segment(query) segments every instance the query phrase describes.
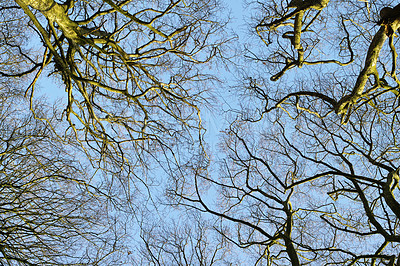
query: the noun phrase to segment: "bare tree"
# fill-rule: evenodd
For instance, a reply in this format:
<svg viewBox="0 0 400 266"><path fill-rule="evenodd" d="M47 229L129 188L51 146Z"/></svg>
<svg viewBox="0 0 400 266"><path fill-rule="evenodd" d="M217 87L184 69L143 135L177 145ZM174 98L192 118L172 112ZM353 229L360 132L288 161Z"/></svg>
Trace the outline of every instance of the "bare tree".
<svg viewBox="0 0 400 266"><path fill-rule="evenodd" d="M2 226L1 263L27 265L115 265L127 263L132 252L124 241L125 234L133 237L134 228L126 229L135 216L138 209L157 204L154 199L165 181L160 176L148 174L158 166L148 162L155 162L165 169L186 161L187 155L178 151L187 149L204 155L202 144L203 127L199 108L208 104L209 88L215 78L209 69L213 58L221 56L222 45L229 40L223 34L225 22L220 15L220 3L214 0L196 1L52 1L32 1L18 0L0 2L1 29L0 38L0 93L3 97L1 111L3 115L2 126L2 156L0 172L2 176L1 217ZM47 111L45 100L39 100L38 88L44 85L56 93L65 95L63 104L58 103ZM200 235L190 252L194 257L197 249L203 257L191 260L215 262L216 258L208 259ZM56 86L52 88L46 83L49 78ZM194 240L198 238L187 233L186 238ZM28 106L20 97L29 99ZM24 108L30 109L31 115L24 112Z"/></svg>
<svg viewBox="0 0 400 266"><path fill-rule="evenodd" d="M70 1L60 3L53 0L33 1L18 0L1 3L0 12L5 19L4 28L13 28L17 17L24 27L18 27L21 38L4 36L7 49L26 62L20 69L8 68L1 72L3 77L23 77L30 74L31 82L26 92L32 98L34 97L35 85L43 72L61 81L67 96L63 117L69 122L69 131L74 132L79 140L89 145L91 159L95 161L107 158L124 163L125 148L136 150L137 156L143 155L143 150L159 151L161 145L168 147L170 140L176 141L198 135L202 127L200 117L199 105L207 104L207 80L211 79L210 75L202 69L202 65L209 65L209 61L219 53L220 45L227 40L221 39L224 22L218 18L219 3L215 0L197 1ZM27 47L33 42L37 43L36 50ZM30 42L22 40L29 36Z"/></svg>
<svg viewBox="0 0 400 266"><path fill-rule="evenodd" d="M215 265L228 264L281 265L400 265L400 166L398 138L399 129L399 86L396 45L396 34L400 26L399 6L385 1L250 1L254 38L247 43L241 72L239 109L229 114L232 118L223 135L218 163L193 144L203 144L200 105L207 101L204 84L210 79L209 72L203 69L221 50L223 26L215 16L218 6L216 1L69 1L61 3L50 0L17 0L12 3L0 3L0 10L5 22L1 26L11 34L2 36L1 55L6 59L0 67L3 84L13 84L17 77L30 82L27 90L17 90L16 94L30 95L34 120L24 123L17 119L5 137L4 181L2 205L16 210L21 216L13 216L5 210L4 227L10 236L12 227L23 231L24 242L10 237L1 251L6 262L54 264L67 263L106 264L112 262L150 265ZM63 114L54 117L66 119L68 126L58 126L55 119L45 119L34 105L34 89L41 72L60 78L68 96ZM140 239L130 236L131 243L141 243L135 250L120 244L128 219L134 217ZM71 151L82 153L101 174L88 178L91 167L84 168L69 156ZM169 173L168 178L148 178L147 172L154 166L143 160L149 156ZM37 52L26 44L27 35L34 31L41 44ZM75 247L88 247L76 251L58 252L72 241ZM46 133L33 135L30 125L40 125ZM20 35L16 29L22 21L29 26ZM110 207L105 216L100 215L98 205ZM27 209L24 204L29 201L41 207ZM22 143L9 137L20 134ZM46 135L63 142L48 142ZM159 157L159 153L168 153L167 160ZM46 246L48 254L36 249Z"/></svg>
<svg viewBox="0 0 400 266"><path fill-rule="evenodd" d="M214 229L217 225L204 220L198 213L194 213L187 212L185 216L178 220L163 217L161 224L153 219L149 219L143 224L140 236L143 242L138 247L135 258L131 264L142 265L215 265L238 263L241 262L235 259L236 254L232 253L228 242L219 234Z"/></svg>
<svg viewBox="0 0 400 266"><path fill-rule="evenodd" d="M114 264L123 259L125 253L124 236L124 219L116 219L115 203L119 198L111 198L112 194L108 187L99 184L96 172L80 160L82 153L72 135L62 143L47 123L34 118L24 100L1 93L0 102L0 205L0 264L5 265L81 265ZM39 109L34 106L37 115L46 116L46 107L42 102ZM48 117L53 127L57 124Z"/></svg>
<svg viewBox="0 0 400 266"><path fill-rule="evenodd" d="M248 43L246 68L243 72L242 88L241 109L233 111L236 115L226 130L221 148L225 155L221 161L219 172L207 170L201 162L187 165L183 176L192 178L178 179L171 190L175 203L217 216L229 230L220 230L221 235L243 250L244 261L258 265L396 265L400 263L400 206L398 140L398 72L395 34L398 28L398 6L390 7L388 2L326 1L314 7L312 1L261 1L253 2L254 33L262 43Z"/></svg>
<svg viewBox="0 0 400 266"><path fill-rule="evenodd" d="M270 53L267 58L257 56L252 58L262 61L268 62L270 66L284 65L278 73L272 76L271 80L276 81L288 70L296 66L301 67L305 65L322 65L332 63L338 65L335 69L350 69L345 67L354 61L355 55L367 50L365 57L359 57L356 63L362 66L350 91L344 95L336 94L333 98L330 90L320 91L297 91L287 97L313 96L324 101L337 113L342 116L342 124L347 122L352 111L358 103L365 104L365 98L370 99L387 92L396 93L393 89L399 84L396 72L397 60L397 53L394 44L394 37L399 25L398 6L391 8L382 3L373 3L366 2L357 4L349 4L346 10L337 8L332 4L323 6L331 12L320 19L317 18L323 15L324 10L320 10L314 17L311 10L295 24L285 23L287 15L285 15L290 6L280 5L264 5L263 9L268 15L262 17L261 22L256 26L256 30L261 39L267 44L278 45L276 49L268 49ZM358 28L360 24L370 25L373 29L363 32L356 37ZM323 27L335 28L338 34L325 35L329 33ZM282 46L282 38L292 40L288 45ZM391 71L386 67L388 58L391 58ZM297 56L288 52L293 48L299 52ZM387 48L383 47L388 38L389 39ZM337 58L329 59L327 55L336 56ZM343 93L343 89L348 86L343 86L339 93ZM337 9L334 11L329 9L330 6ZM305 49L299 48L301 42ZM333 40L332 45L327 43ZM331 72L335 71L333 66ZM269 24L264 21L271 21ZM379 26L379 30L374 29ZM302 39L300 33L304 35Z"/></svg>

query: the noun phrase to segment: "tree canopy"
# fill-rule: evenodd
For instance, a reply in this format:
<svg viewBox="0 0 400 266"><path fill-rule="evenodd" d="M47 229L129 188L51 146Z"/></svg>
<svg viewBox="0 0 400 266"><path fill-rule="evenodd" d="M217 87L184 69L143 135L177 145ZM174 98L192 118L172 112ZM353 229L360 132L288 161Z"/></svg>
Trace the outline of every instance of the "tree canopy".
<svg viewBox="0 0 400 266"><path fill-rule="evenodd" d="M400 23L400 3L385 1L299 0L234 2L243 5L244 22L229 14L232 3L215 0L154 0L150 1L112 0L17 0L0 2L0 224L0 263L6 265L400 265L400 148L398 143L400 123L399 110L400 102L397 54ZM245 33L238 25L247 24Z"/></svg>

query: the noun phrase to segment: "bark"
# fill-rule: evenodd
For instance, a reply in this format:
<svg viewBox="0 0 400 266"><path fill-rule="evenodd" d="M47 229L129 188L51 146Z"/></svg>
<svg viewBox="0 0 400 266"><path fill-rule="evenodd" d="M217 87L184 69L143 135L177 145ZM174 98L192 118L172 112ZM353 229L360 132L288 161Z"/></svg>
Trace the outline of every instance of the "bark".
<svg viewBox="0 0 400 266"><path fill-rule="evenodd" d="M383 25L375 35L369 47L365 61L365 64L358 77L355 85L351 93L341 98L335 108L336 113L342 116L342 121L345 125L352 107L362 95L364 91L366 84L370 75L374 75L379 83L379 76L377 72L376 65L380 52L387 38L392 36L393 33L399 29L400 25L400 19L396 18L385 25ZM345 120L344 117L348 117Z"/></svg>
<svg viewBox="0 0 400 266"><path fill-rule="evenodd" d="M53 0L18 0L38 11L44 15L48 19L50 24L56 23L59 27L65 36L67 38L74 41L74 42L79 43L84 40L80 33L80 29L77 23L69 18L66 12L67 8L66 6L58 4Z"/></svg>

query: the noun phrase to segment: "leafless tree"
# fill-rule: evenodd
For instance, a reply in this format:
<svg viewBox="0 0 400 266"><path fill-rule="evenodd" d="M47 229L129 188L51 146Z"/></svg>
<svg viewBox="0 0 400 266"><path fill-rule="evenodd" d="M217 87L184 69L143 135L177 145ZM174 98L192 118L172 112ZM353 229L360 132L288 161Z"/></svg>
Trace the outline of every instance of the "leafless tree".
<svg viewBox="0 0 400 266"><path fill-rule="evenodd" d="M216 16L219 6L217 1L67 1L62 3L51 0L16 0L0 4L3 31L0 45L3 62L0 66L1 81L5 84L31 84L13 93L30 97L32 115L26 120L4 118L4 158L0 171L5 177L1 202L4 206L4 248L0 249L6 262L25 264L77 263L88 264L126 263L148 265L222 265L227 264L276 265L400 265L400 164L398 139L399 127L399 86L396 45L400 21L399 6L385 1L249 1L253 33L246 44L240 74L238 108L229 114L230 120L222 136L218 161L204 152L208 148L202 142L201 105L208 101L206 91L210 73L204 68L221 52L223 24ZM42 73L55 77L66 91L67 101L61 115L43 116L35 105L35 87ZM122 244L127 222L133 217L138 236L125 238L138 245L135 250ZM169 177L147 178L154 165L144 159L147 155L169 172ZM81 166L74 157L72 150L84 158L90 167ZM11 228L25 230L25 224L30 229L18 234L24 241L14 238ZM35 51L26 41L30 33L39 45ZM87 248L59 252L72 241L74 248ZM99 206L110 206L106 215L101 215ZM39 207L27 209L24 204L28 201ZM12 208L20 216L13 216L6 208ZM26 24L26 29L19 33L20 22ZM48 247L45 254L38 249ZM159 153L170 154L162 159ZM91 177L91 169L98 171Z"/></svg>
<svg viewBox="0 0 400 266"><path fill-rule="evenodd" d="M2 177L2 195L0 200L2 221L1 263L12 265L69 265L115 265L128 263L132 251L124 241L125 234L132 237L133 227L128 234L126 228L136 216L136 211L147 208L146 204L155 205L155 198L163 181L158 172L151 178L149 173L159 166L168 170L182 161L186 162L188 155L178 152L186 149L204 154L201 142L204 131L199 107L208 105L208 90L215 78L209 69L214 58L221 57L223 44L229 40L223 34L225 22L219 15L222 7L217 0L193 1L52 1L17 1L0 2L0 77L3 115L1 136L3 149L0 173ZM48 109L45 100L39 99L38 90L44 83L46 94L62 94L64 102ZM209 259L201 249L204 260L213 262L216 258ZM204 247L193 245L193 257L198 249ZM49 78L56 85L51 89ZM198 239L187 233L188 239ZM25 112L24 108L30 109L31 115ZM31 103L27 105L23 97Z"/></svg>
<svg viewBox="0 0 400 266"><path fill-rule="evenodd" d="M12 78L30 76L30 85L26 87L26 94L33 99L37 81L44 73L55 78L65 91L67 100L64 106L63 116L69 123L69 132L74 132L79 140L89 146L88 154L93 161L109 158L122 164L127 161L123 158L128 145L139 156L143 156L143 151L155 152L161 150L160 146L171 147L177 141L198 136L202 128L199 105L207 104L207 82L212 76L202 68L208 65L212 58L220 54L221 44L227 40L221 37L224 23L218 16L220 5L216 0L196 1L113 1L109 0L93 1L66 1L62 3L53 0L33 1L18 0L3 2L0 7L1 15L4 19L3 26L6 30L2 39L6 42L4 48L25 62L18 68L10 66L1 72L2 76ZM18 27L19 35L8 33L7 28L15 28L16 23L25 27Z"/></svg>
<svg viewBox="0 0 400 266"><path fill-rule="evenodd" d="M186 166L185 175L193 178L178 179L171 190L177 203L213 215L222 221L229 230L219 231L225 238L242 249L249 264L264 265L398 265L400 261L400 206L398 140L398 72L395 34L399 24L398 7L383 1L326 1L314 7L312 1L257 1L252 3L254 34L264 45L254 40L246 46L247 54L246 69L242 71L243 79L237 89L242 88L241 109L235 111L230 125L226 128L221 150L225 155L221 161L219 173L209 170L200 163Z"/></svg>
<svg viewBox="0 0 400 266"><path fill-rule="evenodd" d="M100 184L95 171L88 165L79 159L83 154L72 135L62 143L47 123L33 117L25 100L16 96L12 97L2 92L0 96L0 237L0 264L5 265L91 265L118 263L126 252L123 240L125 233L123 219L116 220L115 203L119 198L111 198L112 194L108 187ZM48 118L53 126L57 124L46 110L45 104L41 103L40 107L34 106L37 115Z"/></svg>
<svg viewBox="0 0 400 266"><path fill-rule="evenodd" d="M161 224L153 219L147 220L148 225L143 225L140 236L143 242L139 246L132 264L141 265L218 265L226 264L240 263L240 260L235 259L236 254L232 253L228 242L215 230L216 224L212 224L200 217L199 213L186 213L186 215L178 220L164 217Z"/></svg>
<svg viewBox="0 0 400 266"><path fill-rule="evenodd" d="M129 263L131 251L128 243L124 243L125 234L131 237L138 224L131 222L142 218L136 212L155 207L159 191L167 180L159 176L157 166L169 170L190 158L185 149L205 155L202 145L203 128L199 107L208 105L210 95L208 91L215 77L210 69L214 58L221 57L224 43L231 39L223 33L226 21L220 16L221 6L218 0L192 1L119 1L109 0L91 1L17 0L0 2L0 83L2 126L0 134L3 146L0 172L2 176L1 215L2 228L1 263L12 265L69 265L115 265ZM63 101L48 109L46 101L39 97L41 93L61 95ZM196 249L204 247L193 245L193 257ZM189 240L198 238L186 233ZM216 259L205 257L204 261L212 261ZM46 87L38 93L38 87ZM129 233L125 229L132 224ZM22 98L28 99L28 106ZM23 112L30 109L31 114ZM143 237L149 233L143 231Z"/></svg>

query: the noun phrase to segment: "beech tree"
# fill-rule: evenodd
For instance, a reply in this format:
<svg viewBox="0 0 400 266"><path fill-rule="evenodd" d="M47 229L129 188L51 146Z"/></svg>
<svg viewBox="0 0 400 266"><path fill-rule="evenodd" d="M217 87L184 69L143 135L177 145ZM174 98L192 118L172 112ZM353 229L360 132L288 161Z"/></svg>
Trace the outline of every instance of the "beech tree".
<svg viewBox="0 0 400 266"><path fill-rule="evenodd" d="M241 261L237 259L238 255L230 251L228 241L214 229L213 224L205 220L196 211L194 214L189 212L181 219L177 221L173 219L163 219L163 223L153 223L149 226L143 227L140 236L145 245L141 245L132 263L136 265L219 265L240 264Z"/></svg>
<svg viewBox="0 0 400 266"><path fill-rule="evenodd" d="M148 174L167 160L175 164L187 160L178 153L180 149L201 150L203 127L200 116L200 106L206 106L209 96L207 92L213 78L208 70L214 57L220 57L223 43L228 40L222 33L225 22L218 15L220 6L217 1L24 1L0 2L1 29L0 42L0 80L2 99L0 111L3 115L1 137L2 155L0 172L2 196L0 202L2 244L0 250L1 265L112 265L129 264L136 230L140 230L141 224L131 224L140 218L139 212L156 208L152 198L158 196L156 185L160 185L163 177ZM48 108L49 101L41 98L42 93L62 96L61 101Z"/></svg>
<svg viewBox="0 0 400 266"><path fill-rule="evenodd" d="M400 265L399 219L400 211L398 127L399 87L397 57L397 34L400 18L399 7L385 1L255 1L250 4L254 37L246 46L244 69L240 71L241 81L234 88L241 91L240 108L231 111L235 115L225 130L220 149L226 156L221 158L219 174L191 164L184 176L192 175L194 179L177 179L173 192L175 203L213 215L223 224L218 231L231 243L241 249L244 262L256 265Z"/></svg>
<svg viewBox="0 0 400 266"><path fill-rule="evenodd" d="M201 128L199 104L205 104L207 86L204 82L212 77L205 71L201 71L202 65L206 65L215 56L220 54L219 50L224 40L221 33L224 22L218 19L219 4L216 0L198 1L69 1L61 3L53 0L33 1L4 1L0 8L4 19L3 28L13 28L17 22L20 33L15 36L5 36L8 52L19 58L23 59L25 63L17 69L10 66L2 71L4 77L23 77L30 74L32 81L27 88L26 94L34 98L35 86L40 76L44 73L59 81L66 95L63 115L70 125L68 131L74 132L79 140L89 147L88 155L95 161L108 158L123 165L125 148L134 146L137 156L143 155L143 151L148 149L159 150L159 146L169 147L170 142L199 135Z"/></svg>
<svg viewBox="0 0 400 266"><path fill-rule="evenodd" d="M0 248L4 264L51 264L226 265L400 265L400 167L398 137L400 103L397 52L400 17L400 4L387 1L271 0L247 2L251 32L241 44L244 48L236 57L235 71L223 74L235 82L215 85L216 95L208 94L207 89L219 78L214 61L226 57L226 24L218 16L222 14L221 3L213 0L197 1L88 1L17 0L0 3L2 24L0 76L4 89L12 99L24 96L30 103L30 119L4 118L4 152L0 172L4 177L1 200L2 234L4 238ZM219 150L213 154L205 142L201 113L209 101L224 102L218 96L236 98L231 109L225 112L227 120L220 139ZM45 74L51 77L63 90L65 103L52 109L53 115L42 115L36 90ZM7 105L27 107L16 102L7 101ZM227 95L229 85L235 95ZM102 206L107 206L107 212L101 212ZM153 170L158 165L164 172Z"/></svg>
<svg viewBox="0 0 400 266"><path fill-rule="evenodd" d="M0 235L1 239L0 252L0 264L5 265L85 265L103 263L118 263L125 251L123 241L123 222L114 220L111 211L114 207L110 200L111 192L104 186L96 186L91 180L96 176L94 172L78 159L83 155L71 135L69 145L64 145L45 122L35 119L29 110L29 106L26 101L16 96L12 97L4 93L4 86L0 98L0 178L0 218ZM42 117L46 114L45 105L41 102L40 110L35 107L36 113ZM115 197L113 201L119 201ZM51 121L54 127L55 122Z"/></svg>

